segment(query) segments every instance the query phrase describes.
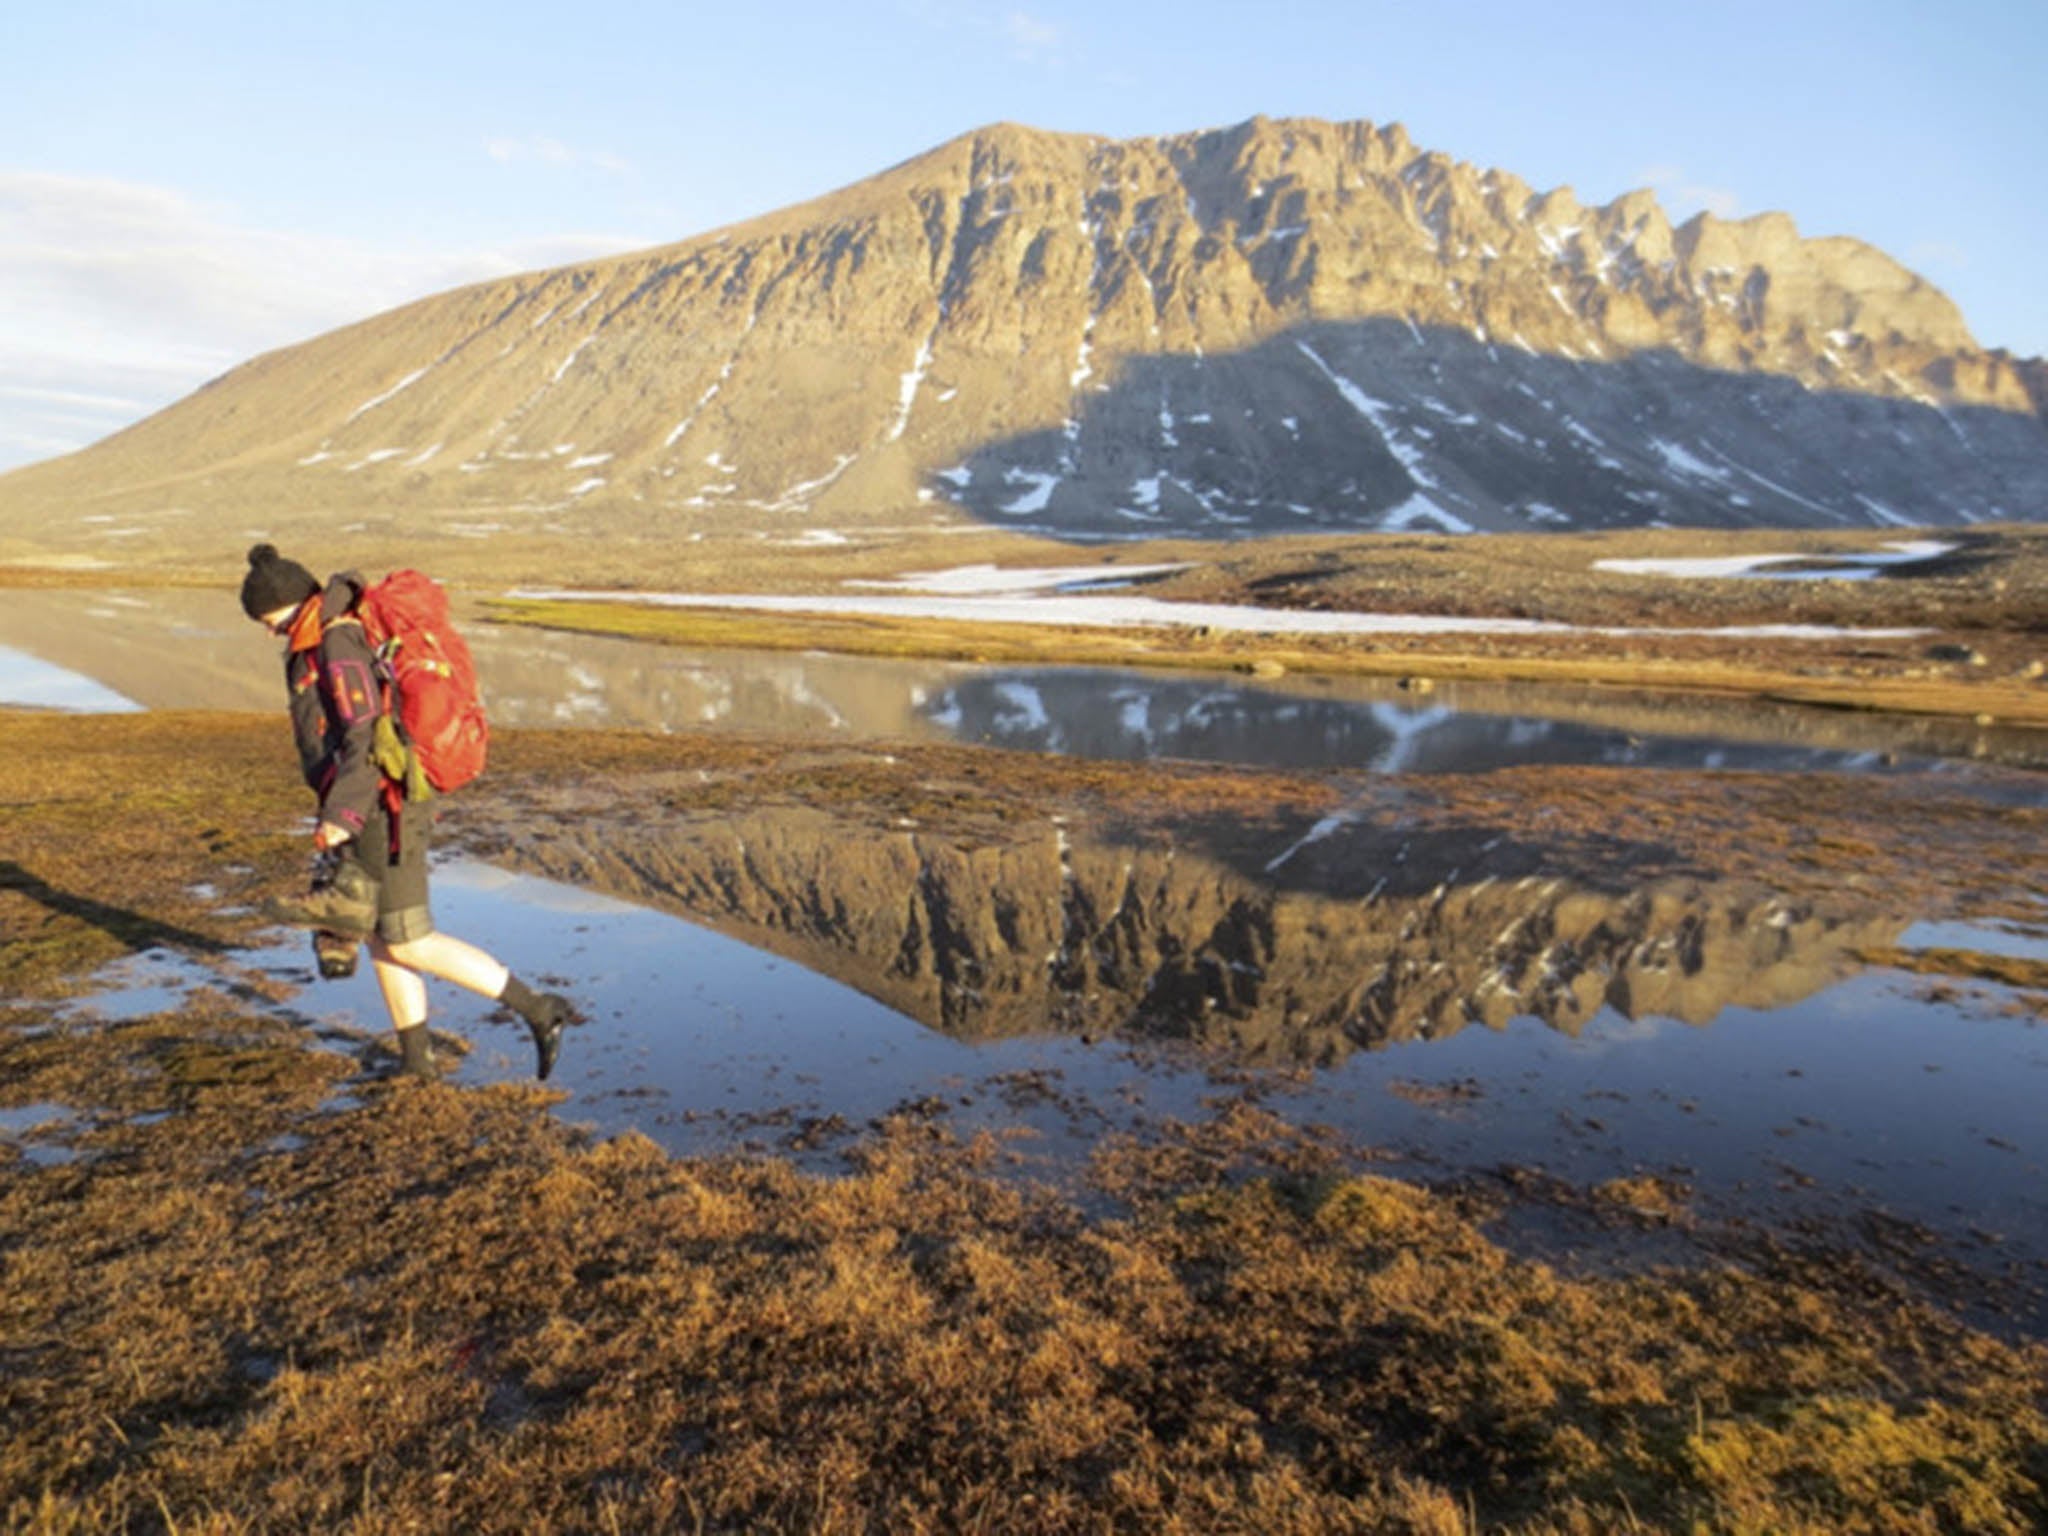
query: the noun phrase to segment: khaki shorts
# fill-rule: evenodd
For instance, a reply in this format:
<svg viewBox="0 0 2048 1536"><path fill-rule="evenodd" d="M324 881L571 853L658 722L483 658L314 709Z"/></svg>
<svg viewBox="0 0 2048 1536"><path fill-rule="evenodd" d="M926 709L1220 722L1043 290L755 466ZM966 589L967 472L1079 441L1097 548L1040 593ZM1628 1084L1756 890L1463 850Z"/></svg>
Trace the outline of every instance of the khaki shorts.
<svg viewBox="0 0 2048 1536"><path fill-rule="evenodd" d="M435 930L429 904L427 855L433 812L425 805L404 808L398 820L398 838L393 839L393 824L380 802L360 834L347 845L350 855L374 884L377 892L376 936L388 943L408 942L431 935Z"/></svg>

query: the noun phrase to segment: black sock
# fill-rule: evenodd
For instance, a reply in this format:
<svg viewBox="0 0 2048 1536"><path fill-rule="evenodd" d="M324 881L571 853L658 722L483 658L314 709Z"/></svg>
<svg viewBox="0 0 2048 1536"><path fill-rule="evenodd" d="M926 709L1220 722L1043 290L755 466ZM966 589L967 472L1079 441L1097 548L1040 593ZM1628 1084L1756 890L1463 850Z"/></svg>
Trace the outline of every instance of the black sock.
<svg viewBox="0 0 2048 1536"><path fill-rule="evenodd" d="M507 980L498 1000L524 1018L531 1019L541 997L516 977L508 972Z"/></svg>

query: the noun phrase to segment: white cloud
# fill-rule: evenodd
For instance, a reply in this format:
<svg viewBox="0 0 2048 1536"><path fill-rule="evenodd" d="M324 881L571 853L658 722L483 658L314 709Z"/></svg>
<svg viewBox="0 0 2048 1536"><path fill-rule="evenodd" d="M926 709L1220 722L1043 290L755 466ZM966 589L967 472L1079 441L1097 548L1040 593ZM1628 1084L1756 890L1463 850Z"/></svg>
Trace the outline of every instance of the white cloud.
<svg viewBox="0 0 2048 1536"><path fill-rule="evenodd" d="M1742 202L1734 191L1693 181L1680 167L1659 165L1642 172L1643 183L1657 192L1669 211L1684 216L1701 210L1723 219L1732 219L1742 216Z"/></svg>
<svg viewBox="0 0 2048 1536"><path fill-rule="evenodd" d="M618 175L630 174L631 164L621 157L605 152L580 151L546 135L530 135L524 138L492 137L485 139L483 147L488 157L501 164L536 163L559 168L588 167Z"/></svg>
<svg viewBox="0 0 2048 1536"><path fill-rule="evenodd" d="M634 248L653 241L584 235L461 250L429 249L250 227L166 188L112 180L0 170L0 468L74 449L161 407L254 354L295 342L421 296L472 282Z"/></svg>

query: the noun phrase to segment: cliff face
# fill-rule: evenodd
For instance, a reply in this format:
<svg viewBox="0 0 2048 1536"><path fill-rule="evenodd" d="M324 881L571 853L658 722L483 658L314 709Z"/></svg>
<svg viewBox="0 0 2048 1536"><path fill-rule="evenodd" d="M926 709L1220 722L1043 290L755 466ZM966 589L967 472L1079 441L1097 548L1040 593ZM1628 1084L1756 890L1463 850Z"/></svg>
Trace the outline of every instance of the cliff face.
<svg viewBox="0 0 2048 1536"><path fill-rule="evenodd" d="M1745 882L1660 879L1622 890L1546 873L1533 849L1490 846L1465 832L1413 838L1390 826L1324 824L1244 866L1159 833L1041 824L995 840L950 838L911 829L864 829L813 809L785 807L734 816L644 819L605 813L532 825L504 854L534 872L673 908L855 987L942 1032L968 1038L1054 1033L1195 1041L1245 1061L1328 1063L1356 1050L1532 1015L1574 1033L1603 1007L1706 1024L1728 1006L1769 1007L1800 1000L1855 971L1855 950L1894 943L1904 923L1853 903L1823 909Z"/></svg>
<svg viewBox="0 0 2048 1536"><path fill-rule="evenodd" d="M1932 523L2038 516L2048 500L2041 366L1980 349L1945 296L1877 250L1848 239L1803 239L1785 215L1672 225L1648 192L1597 207L1416 148L1398 126L1257 120L1218 133L1118 142L999 126L960 139L829 198L667 248L443 294L247 364L160 415L77 455L0 478L0 533L67 538L84 503L100 518L180 511L201 536L260 509L271 527L373 509L421 524L662 533L971 518L1062 533L1248 534L1309 528Z"/></svg>

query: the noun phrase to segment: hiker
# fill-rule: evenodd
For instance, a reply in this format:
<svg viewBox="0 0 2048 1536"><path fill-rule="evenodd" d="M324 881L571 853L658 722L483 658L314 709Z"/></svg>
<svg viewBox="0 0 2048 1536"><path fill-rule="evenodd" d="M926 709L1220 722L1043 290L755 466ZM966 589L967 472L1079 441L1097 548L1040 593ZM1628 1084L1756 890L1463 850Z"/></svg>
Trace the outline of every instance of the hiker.
<svg viewBox="0 0 2048 1536"><path fill-rule="evenodd" d="M332 871L304 900L270 904L280 918L342 937L343 945L366 941L380 991L397 1033L404 1073L429 1080L435 1077L424 976L438 977L503 1004L526 1021L536 1050L538 1079L551 1075L565 1026L577 1018L567 998L529 988L489 953L435 929L429 906L427 853L432 811L377 765L378 721L390 707L381 664L356 613L365 583L354 571L333 576L324 591L309 571L265 543L251 549L240 598L246 614L285 642L285 671L294 733L305 778L320 800L314 843Z"/></svg>

